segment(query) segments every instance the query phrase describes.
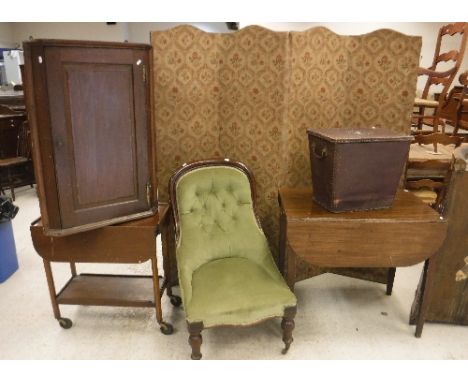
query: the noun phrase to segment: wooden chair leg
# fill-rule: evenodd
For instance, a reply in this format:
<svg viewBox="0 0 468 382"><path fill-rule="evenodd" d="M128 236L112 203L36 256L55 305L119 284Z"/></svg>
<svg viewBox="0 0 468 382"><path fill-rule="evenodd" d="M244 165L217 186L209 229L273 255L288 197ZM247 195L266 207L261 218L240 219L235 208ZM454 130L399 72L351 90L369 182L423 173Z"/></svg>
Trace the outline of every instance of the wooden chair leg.
<svg viewBox="0 0 468 382"><path fill-rule="evenodd" d="M293 341L292 333L295 327L294 319L296 314L296 307L289 307L285 309L285 310L282 322L281 323L281 327L283 331L283 337L282 339L286 347L282 350L282 354L286 354L289 349L291 344Z"/></svg>
<svg viewBox="0 0 468 382"><path fill-rule="evenodd" d="M434 117L433 122L433 132L436 133L439 131L439 119L438 117Z"/></svg>
<svg viewBox="0 0 468 382"><path fill-rule="evenodd" d="M395 275L396 271L396 268L389 268L388 270L387 279L386 294L390 296L392 293L394 282Z"/></svg>
<svg viewBox="0 0 468 382"><path fill-rule="evenodd" d="M444 120L442 119L438 120L440 121L440 125L442 126L442 133L444 133L445 135L446 131L446 124Z"/></svg>
<svg viewBox="0 0 468 382"><path fill-rule="evenodd" d="M199 360L202 358L202 354L200 350L201 349L202 341L201 331L203 330L203 322L197 322L195 323L188 323L189 339L188 341L190 345L192 350L191 357L192 360Z"/></svg>
<svg viewBox="0 0 468 382"><path fill-rule="evenodd" d="M423 117L418 117L417 128L417 130L422 130L423 121ZM426 109L422 106L420 106L418 111L419 115L424 115L424 110Z"/></svg>

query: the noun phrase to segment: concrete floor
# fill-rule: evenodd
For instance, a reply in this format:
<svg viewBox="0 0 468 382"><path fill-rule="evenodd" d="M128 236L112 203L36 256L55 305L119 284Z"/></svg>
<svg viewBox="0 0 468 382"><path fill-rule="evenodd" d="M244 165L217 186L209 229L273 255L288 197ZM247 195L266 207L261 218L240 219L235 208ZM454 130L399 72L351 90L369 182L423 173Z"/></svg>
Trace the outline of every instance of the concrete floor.
<svg viewBox="0 0 468 382"><path fill-rule="evenodd" d="M202 351L205 359L468 359L468 327L426 323L421 340L414 337L414 328L408 325L409 312L422 266L397 269L393 296L385 296L385 287L381 285L330 274L323 275L297 284L298 312L292 347L286 356L281 355L282 344L279 319L246 328L218 328L204 331ZM29 232L29 224L40 215L35 189L23 188L18 190L16 203L21 210L13 222L20 268L14 275L0 286L0 359L189 359L190 353L183 311L179 308L173 308L166 296L162 297L165 320L174 324L175 332L170 336L161 335L152 309L115 308L102 307L62 306L62 315L73 320L74 326L68 330L63 330L53 318L46 281L41 259L34 251ZM78 272L139 273L149 271L149 264L120 266L79 264ZM54 268L57 286L61 286L69 276L69 267L58 263Z"/></svg>

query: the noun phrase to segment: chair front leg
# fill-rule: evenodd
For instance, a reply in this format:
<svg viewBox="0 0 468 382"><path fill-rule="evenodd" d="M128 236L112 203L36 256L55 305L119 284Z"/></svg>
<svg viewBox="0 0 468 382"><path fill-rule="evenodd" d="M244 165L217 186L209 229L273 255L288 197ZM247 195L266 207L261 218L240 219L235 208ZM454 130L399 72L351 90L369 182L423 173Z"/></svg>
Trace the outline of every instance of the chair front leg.
<svg viewBox="0 0 468 382"><path fill-rule="evenodd" d="M283 319L281 323L281 327L283 331L283 342L285 343L285 347L282 351L282 354L286 354L289 349L291 344L293 341L292 333L295 327L294 319L295 317L297 308L295 307L289 307L285 309Z"/></svg>
<svg viewBox="0 0 468 382"><path fill-rule="evenodd" d="M196 322L194 323L187 323L188 327L189 335L189 339L188 341L192 349L191 358L193 360L199 360L202 358L202 354L200 350L201 349L202 341L201 331L203 330L203 322Z"/></svg>

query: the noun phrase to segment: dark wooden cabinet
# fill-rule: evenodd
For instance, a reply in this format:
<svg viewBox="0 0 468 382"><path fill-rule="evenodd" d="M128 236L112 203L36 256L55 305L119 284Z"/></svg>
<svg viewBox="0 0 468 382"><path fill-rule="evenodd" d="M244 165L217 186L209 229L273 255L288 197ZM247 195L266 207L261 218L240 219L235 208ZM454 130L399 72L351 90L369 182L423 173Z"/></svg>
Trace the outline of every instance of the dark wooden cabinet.
<svg viewBox="0 0 468 382"><path fill-rule="evenodd" d="M21 187L27 185L31 185L35 184L33 166L30 155L31 151L26 116L23 93L22 91L0 91L0 193L10 189L13 200L15 199L14 188Z"/></svg>
<svg viewBox="0 0 468 382"><path fill-rule="evenodd" d="M17 156L18 136L19 129L20 127L26 119L26 115L23 113L8 114L4 114L0 112L0 159L3 159Z"/></svg>
<svg viewBox="0 0 468 382"><path fill-rule="evenodd" d="M18 147L18 135L20 127L26 119L26 116L23 91L11 91L0 91L0 159L10 158L18 155L17 151Z"/></svg>
<svg viewBox="0 0 468 382"><path fill-rule="evenodd" d="M153 150L153 130L151 124L151 110L149 73L151 46L142 44L114 43L53 40L36 40L24 43L26 104L32 131L33 153L43 223L46 234L54 236L65 235L152 215L157 208L154 192L156 185Z"/></svg>

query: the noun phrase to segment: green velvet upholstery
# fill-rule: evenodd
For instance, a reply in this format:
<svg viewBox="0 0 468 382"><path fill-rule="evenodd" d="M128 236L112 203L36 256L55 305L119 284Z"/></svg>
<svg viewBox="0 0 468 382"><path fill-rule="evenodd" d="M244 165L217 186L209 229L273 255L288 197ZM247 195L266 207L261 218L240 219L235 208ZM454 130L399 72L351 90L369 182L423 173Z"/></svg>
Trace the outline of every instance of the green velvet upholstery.
<svg viewBox="0 0 468 382"><path fill-rule="evenodd" d="M179 223L179 238L176 251L182 297L188 322L203 322L204 327L223 325L246 325L268 318L282 316L285 308L296 305L296 298L286 285L273 260L265 235L258 225L254 214L249 179L245 173L239 169L227 165L196 168L179 177L176 187L176 194Z"/></svg>

